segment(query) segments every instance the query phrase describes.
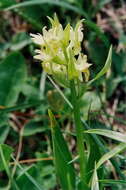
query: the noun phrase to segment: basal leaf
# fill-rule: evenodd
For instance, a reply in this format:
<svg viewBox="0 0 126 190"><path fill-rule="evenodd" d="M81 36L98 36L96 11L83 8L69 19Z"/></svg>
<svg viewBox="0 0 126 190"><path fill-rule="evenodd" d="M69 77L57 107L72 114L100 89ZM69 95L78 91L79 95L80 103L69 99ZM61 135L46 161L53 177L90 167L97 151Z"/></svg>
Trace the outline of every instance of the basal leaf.
<svg viewBox="0 0 126 190"><path fill-rule="evenodd" d="M61 186L63 190L71 190L75 189L75 176L73 164L68 164L72 159L71 155L69 151L66 143L59 127L56 121L54 116L51 111L49 111L49 115L51 123L51 128L52 136L53 146L54 162L56 170L57 176L59 178Z"/></svg>

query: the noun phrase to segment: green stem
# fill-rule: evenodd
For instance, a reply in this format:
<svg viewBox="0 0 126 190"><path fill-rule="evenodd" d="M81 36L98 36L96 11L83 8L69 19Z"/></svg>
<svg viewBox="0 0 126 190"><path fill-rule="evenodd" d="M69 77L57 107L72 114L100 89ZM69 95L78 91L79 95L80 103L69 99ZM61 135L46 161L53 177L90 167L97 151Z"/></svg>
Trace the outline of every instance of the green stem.
<svg viewBox="0 0 126 190"><path fill-rule="evenodd" d="M83 132L83 126L81 122L80 107L79 109L77 94L74 81L73 79L70 84L71 89L71 93L73 108L74 117L76 129L77 143L77 148L79 156L80 167L80 171L81 185L81 190L84 190L84 187L86 183L86 157L84 149L84 145Z"/></svg>

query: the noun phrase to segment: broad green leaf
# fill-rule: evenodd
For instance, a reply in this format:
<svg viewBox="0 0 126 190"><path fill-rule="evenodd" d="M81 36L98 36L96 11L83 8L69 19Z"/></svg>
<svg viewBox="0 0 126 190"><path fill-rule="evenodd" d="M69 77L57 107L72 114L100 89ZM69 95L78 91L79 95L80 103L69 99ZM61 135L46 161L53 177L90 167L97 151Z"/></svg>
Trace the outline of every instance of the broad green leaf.
<svg viewBox="0 0 126 190"><path fill-rule="evenodd" d="M112 45L109 50L108 56L105 64L102 70L97 74L95 78L88 82L89 85L93 82L98 79L106 73L109 69L111 65L112 59Z"/></svg>
<svg viewBox="0 0 126 190"><path fill-rule="evenodd" d="M122 142L126 143L126 135L119 132L114 131L110 130L102 129L91 129L83 132L88 133L92 133L100 135L111 138L112 139Z"/></svg>
<svg viewBox="0 0 126 190"><path fill-rule="evenodd" d="M68 164L72 159L71 155L69 151L66 143L59 127L56 121L54 116L50 110L49 111L49 115L51 123L51 129L53 145L54 162L55 166L58 179L59 178L61 186L63 190L71 190L75 189L75 174L73 164Z"/></svg>
<svg viewBox="0 0 126 190"><path fill-rule="evenodd" d="M95 165L94 171L91 182L91 190L99 190L99 184L98 179L96 166Z"/></svg>
<svg viewBox="0 0 126 190"><path fill-rule="evenodd" d="M47 127L42 126L42 123L40 122L31 121L27 123L24 128L23 135L24 136L28 136L33 135L37 133L43 132L47 130Z"/></svg>
<svg viewBox="0 0 126 190"><path fill-rule="evenodd" d="M22 85L25 82L26 78L26 65L25 65L23 56L18 52L13 52L15 53L12 53L5 59L0 63L0 105L3 106L10 106L14 105L17 100L18 96L21 91Z"/></svg>
<svg viewBox="0 0 126 190"><path fill-rule="evenodd" d="M98 169L103 163L111 158L126 148L126 143L120 143L120 144L107 153L103 155L97 163L96 165L96 169Z"/></svg>
<svg viewBox="0 0 126 190"><path fill-rule="evenodd" d="M5 144L0 144L0 171L5 170L6 170L7 174L9 174L9 168L8 167L12 152L13 152L13 149L9 146Z"/></svg>

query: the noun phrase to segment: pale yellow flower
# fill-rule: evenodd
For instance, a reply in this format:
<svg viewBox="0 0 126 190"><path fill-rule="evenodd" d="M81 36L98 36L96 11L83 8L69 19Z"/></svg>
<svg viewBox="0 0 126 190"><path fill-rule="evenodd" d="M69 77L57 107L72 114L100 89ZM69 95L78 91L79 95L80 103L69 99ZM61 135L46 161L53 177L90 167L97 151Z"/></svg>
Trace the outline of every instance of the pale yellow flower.
<svg viewBox="0 0 126 190"><path fill-rule="evenodd" d="M59 80L60 80L60 74L62 77L62 83L63 81L64 80L68 80L77 79L81 81L83 81L82 73L84 73L85 77L85 81L88 81L89 77L89 70L88 70L91 64L90 65L87 61L87 56L82 53L81 43L83 40L83 29L82 24L83 20L78 21L75 27L76 28L74 28L68 24L67 25L64 30L58 19L56 15L55 14L54 19L48 17L50 21L52 26L48 31L46 27L43 28L42 33L43 34L31 34L32 39L34 43L38 45L40 49L35 50L36 56L35 54L34 58L42 61L42 65L44 69L47 73L52 75ZM78 58L75 57L78 56Z"/></svg>

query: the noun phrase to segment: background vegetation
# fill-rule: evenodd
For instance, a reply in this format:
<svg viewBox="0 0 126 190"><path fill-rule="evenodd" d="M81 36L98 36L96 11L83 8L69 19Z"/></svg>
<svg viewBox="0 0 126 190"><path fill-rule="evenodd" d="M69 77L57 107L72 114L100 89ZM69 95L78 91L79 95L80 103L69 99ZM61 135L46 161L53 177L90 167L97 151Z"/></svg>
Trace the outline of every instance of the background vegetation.
<svg viewBox="0 0 126 190"><path fill-rule="evenodd" d="M34 190L40 189L49 190L60 189L57 183L51 147L52 147L50 128L50 124L47 111L49 107L52 109L63 132L66 139L69 143L69 147L75 157L75 142L73 120L69 106L63 99L42 70L41 65L38 61L33 60L35 46L32 42L29 35L31 33L39 33L45 25L50 26L47 22L47 15L52 17L55 11L64 27L69 22L74 26L80 18L85 18L84 31L85 38L83 46L83 50L88 56L89 63L92 63L91 72L91 79L95 76L97 72L101 70L105 62L110 45L113 44L113 48L112 67L106 76L94 83L89 92L84 95L81 104L81 109L84 119L91 128L96 128L111 129L125 133L126 119L126 3L122 0L115 1L113 0L74 0L27 0L23 1L19 0L0 0L0 93L0 172L0 189L7 189L8 181L13 181L10 188L12 190L16 189L27 190L27 188ZM111 166L109 162L104 163L104 175L106 179L114 179L116 184L107 181L100 184L107 190L125 190L125 178L126 169L125 165L126 161L126 157L125 153L121 153L114 158L115 163L115 168ZM105 150L114 148L117 142L104 137L99 139L107 149L105 149L99 145L92 147L92 159L93 157L93 150L97 148L97 154L102 155ZM64 90L65 95L70 99L70 94L68 90ZM9 180L11 173L13 179ZM124 181L116 183L120 179Z"/></svg>

